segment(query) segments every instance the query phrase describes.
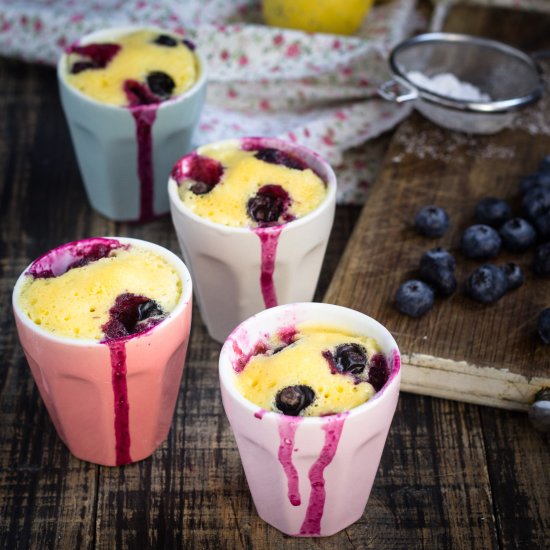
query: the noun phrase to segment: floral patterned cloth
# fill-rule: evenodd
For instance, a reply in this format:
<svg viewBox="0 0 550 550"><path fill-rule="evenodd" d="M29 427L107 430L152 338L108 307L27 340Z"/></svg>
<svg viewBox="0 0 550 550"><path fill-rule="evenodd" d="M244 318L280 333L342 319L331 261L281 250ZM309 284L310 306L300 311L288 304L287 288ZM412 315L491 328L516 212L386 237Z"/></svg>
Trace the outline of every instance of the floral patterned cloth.
<svg viewBox="0 0 550 550"><path fill-rule="evenodd" d="M197 145L221 139L250 135L278 136L298 142L317 151L335 167L339 178L339 202L362 203L379 163L381 152L378 146L348 152L352 148L392 128L409 113L409 107L392 104L376 97L377 86L387 77L386 57L392 46L408 35L415 18L415 0L388 0L372 9L359 31L352 37L318 34L268 27L261 22L260 0L89 0L0 0L0 54L34 62L55 64L62 50L83 35L100 28L130 24L152 24L177 32L194 41L207 60L209 77L208 97L195 139Z"/></svg>
<svg viewBox="0 0 550 550"><path fill-rule="evenodd" d="M269 27L262 24L259 0L70 0L0 0L0 54L34 62L54 64L65 47L83 35L101 28L130 24L151 24L180 33L195 42L207 61L209 71L209 92L195 140L197 145L221 139L250 135L278 136L298 142L317 151L335 167L339 181L338 202L362 203L378 168L383 151L380 145L356 147L392 128L410 112L410 105L400 106L377 98L376 89L388 76L386 58L391 48L423 23L415 11L415 0L385 0L375 5L353 37L309 33ZM550 4L549 0L467 0L471 1L518 5L535 9ZM443 8L456 0L440 0Z"/></svg>

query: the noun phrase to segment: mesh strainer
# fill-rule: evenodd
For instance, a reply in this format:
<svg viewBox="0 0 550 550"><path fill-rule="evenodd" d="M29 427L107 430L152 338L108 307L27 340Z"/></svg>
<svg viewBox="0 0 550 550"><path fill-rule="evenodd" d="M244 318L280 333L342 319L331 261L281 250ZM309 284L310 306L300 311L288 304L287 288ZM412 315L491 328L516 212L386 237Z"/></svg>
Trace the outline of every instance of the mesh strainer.
<svg viewBox="0 0 550 550"><path fill-rule="evenodd" d="M543 83L540 67L534 59L519 50L500 42L473 36L449 33L425 33L400 43L391 52L389 62L393 77L379 88L380 95L386 99L399 102L415 101L415 107L425 116L437 124L451 129L472 133L490 134L498 131L509 124L518 110L538 100L543 94ZM490 97L491 101L470 101L439 94L411 82L407 75L415 70L429 78L446 72L452 74L460 80L471 84Z"/></svg>

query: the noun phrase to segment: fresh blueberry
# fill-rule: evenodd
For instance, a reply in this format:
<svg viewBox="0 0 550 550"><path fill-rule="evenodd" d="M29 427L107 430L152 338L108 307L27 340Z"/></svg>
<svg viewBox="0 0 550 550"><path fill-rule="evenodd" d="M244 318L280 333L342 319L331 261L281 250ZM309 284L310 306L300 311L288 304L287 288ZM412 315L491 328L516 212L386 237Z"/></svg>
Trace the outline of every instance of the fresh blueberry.
<svg viewBox="0 0 550 550"><path fill-rule="evenodd" d="M535 394L534 400L530 407L528 414L529 419L534 428L542 432L550 432L550 388L544 387Z"/></svg>
<svg viewBox="0 0 550 550"><path fill-rule="evenodd" d="M504 200L492 197L488 197L480 200L475 207L475 218L478 223L488 225L497 228L501 226L505 222L511 218L511 209L508 203Z"/></svg>
<svg viewBox="0 0 550 550"><path fill-rule="evenodd" d="M503 270L498 266L491 264L485 264L476 269L469 277L466 284L466 293L473 299L485 304L495 302L503 296L507 290L508 284L506 276Z"/></svg>
<svg viewBox="0 0 550 550"><path fill-rule="evenodd" d="M538 246L536 250L534 259L533 268L536 274L543 277L550 277L550 242Z"/></svg>
<svg viewBox="0 0 550 550"><path fill-rule="evenodd" d="M175 87L175 82L168 74L161 71L153 71L148 74L146 80L149 88L153 94L164 100L170 98Z"/></svg>
<svg viewBox="0 0 550 550"><path fill-rule="evenodd" d="M528 220L532 221L544 214L550 212L550 188L546 189L537 186L525 194L522 200L522 210Z"/></svg>
<svg viewBox="0 0 550 550"><path fill-rule="evenodd" d="M367 353L364 347L355 343L351 343L349 344L342 344L336 347L334 354L334 363L337 370L342 373L350 373L356 375L360 375L364 370L368 362Z"/></svg>
<svg viewBox="0 0 550 550"><path fill-rule="evenodd" d="M541 161L539 165L539 172L546 174L550 174L550 155L546 155Z"/></svg>
<svg viewBox="0 0 550 550"><path fill-rule="evenodd" d="M537 325L537 331L540 337L545 344L550 344L550 308L545 308L540 314L538 318Z"/></svg>
<svg viewBox="0 0 550 550"><path fill-rule="evenodd" d="M509 251L518 253L523 252L535 244L537 235L535 230L531 224L522 218L512 218L503 224L499 231L503 246Z"/></svg>
<svg viewBox="0 0 550 550"><path fill-rule="evenodd" d="M275 184L268 184L261 187L254 196L249 199L247 203L247 210L248 214L253 220L259 224L268 224L277 222L281 216L285 212L288 207L290 200L288 193L280 186Z"/></svg>
<svg viewBox="0 0 550 550"><path fill-rule="evenodd" d="M435 248L424 253L420 259L419 270L419 275L421 279L432 286L438 295L445 297L450 296L456 289L457 283L454 271L455 263L454 257L446 250L441 248Z"/></svg>
<svg viewBox="0 0 550 550"><path fill-rule="evenodd" d="M513 262L509 262L502 267L502 269L506 277L507 283L507 291L513 290L519 288L523 284L524 280L524 273L521 267Z"/></svg>
<svg viewBox="0 0 550 550"><path fill-rule="evenodd" d="M486 259L496 256L500 250L501 244L501 239L497 231L488 225L478 224L468 227L464 232L461 241L461 249L465 256L472 259Z"/></svg>
<svg viewBox="0 0 550 550"><path fill-rule="evenodd" d="M414 224L417 231L422 235L428 237L440 237L446 232L449 226L449 216L443 208L433 205L429 205L421 208L416 214Z"/></svg>
<svg viewBox="0 0 550 550"><path fill-rule="evenodd" d="M297 416L315 400L315 392L311 387L304 385L296 385L286 387L279 391L276 396L275 401L276 408L283 414L291 416Z"/></svg>
<svg viewBox="0 0 550 550"><path fill-rule="evenodd" d="M424 264L426 267L437 266L444 267L450 269L454 269L456 265L456 261L453 255L447 250L441 247L436 247L425 252L422 256L420 262L421 268Z"/></svg>
<svg viewBox="0 0 550 550"><path fill-rule="evenodd" d="M546 240L550 239L550 210L542 213L533 220L532 219L538 237L542 240Z"/></svg>
<svg viewBox="0 0 550 550"><path fill-rule="evenodd" d="M532 190L541 188L550 189L550 172L543 173L543 171L531 174L521 177L519 187L521 196L523 196Z"/></svg>
<svg viewBox="0 0 550 550"><path fill-rule="evenodd" d="M398 288L395 298L395 304L397 308L401 313L414 317L419 317L425 314L433 307L434 301L434 294L432 289L425 283L419 280L408 280Z"/></svg>
<svg viewBox="0 0 550 550"><path fill-rule="evenodd" d="M162 46L169 47L173 47L177 46L178 42L179 41L175 38L169 35L165 34L160 34L152 41L156 44Z"/></svg>
<svg viewBox="0 0 550 550"><path fill-rule="evenodd" d="M259 160L272 164L283 165L289 168L300 170L304 170L308 167L302 160L289 153L273 148L259 148L254 156Z"/></svg>

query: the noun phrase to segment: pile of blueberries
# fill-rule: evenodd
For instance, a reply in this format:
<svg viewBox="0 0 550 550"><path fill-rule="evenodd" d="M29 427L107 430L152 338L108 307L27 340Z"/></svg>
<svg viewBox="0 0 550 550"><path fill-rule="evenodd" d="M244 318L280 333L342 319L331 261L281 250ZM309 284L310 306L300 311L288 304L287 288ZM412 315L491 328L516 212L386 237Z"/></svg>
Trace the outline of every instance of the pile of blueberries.
<svg viewBox="0 0 550 550"><path fill-rule="evenodd" d="M510 205L504 200L491 197L480 200L475 207L476 224L468 227L462 234L460 248L462 254L468 258L478 260L488 260L496 257L502 248L513 253L522 253L537 244L532 269L537 276L550 278L550 154L541 161L538 172L522 178L519 185L522 217L513 217ZM418 269L418 278L406 281L399 288L395 297L395 305L400 312L413 317L420 317L433 308L435 297L447 297L454 293L458 286L455 274L456 259L448 250L438 247L427 251L421 257ZM510 262L503 266L486 263L475 269L469 276L465 284L466 295L477 301L486 304L496 302L506 293L520 287L524 281L524 272L517 263ZM420 235L433 238L442 236L449 229L449 217L443 208L430 204L420 209L415 218L415 228ZM538 318L537 330L544 343L550 344L550 308L545 308Z"/></svg>

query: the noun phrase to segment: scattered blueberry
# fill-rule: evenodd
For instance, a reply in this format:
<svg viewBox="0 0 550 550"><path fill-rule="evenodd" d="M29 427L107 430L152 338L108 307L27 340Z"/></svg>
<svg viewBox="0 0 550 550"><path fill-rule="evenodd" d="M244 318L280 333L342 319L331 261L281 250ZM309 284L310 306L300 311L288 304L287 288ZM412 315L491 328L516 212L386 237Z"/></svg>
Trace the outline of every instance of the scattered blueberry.
<svg viewBox="0 0 550 550"><path fill-rule="evenodd" d="M466 292L471 298L482 303L493 303L502 297L508 289L508 284L506 276L503 270L498 266L491 264L485 264L476 269L469 277L466 284Z"/></svg>
<svg viewBox="0 0 550 550"><path fill-rule="evenodd" d="M536 250L534 259L533 268L536 274L543 277L550 277L550 242L548 242L538 246Z"/></svg>
<svg viewBox="0 0 550 550"><path fill-rule="evenodd" d="M261 187L254 196L249 199L247 203L247 212L252 219L259 224L267 224L277 222L281 216L286 210L290 202L290 198L287 192L281 186L274 184L268 184Z"/></svg>
<svg viewBox="0 0 550 550"><path fill-rule="evenodd" d="M334 363L337 370L342 373L350 373L356 375L360 375L364 370L368 362L367 353L364 347L355 343L337 345L333 355L334 359Z"/></svg>
<svg viewBox="0 0 550 550"><path fill-rule="evenodd" d="M530 174L521 178L519 186L521 196L523 196L532 190L539 188L543 188L550 189L550 173L537 172L537 173Z"/></svg>
<svg viewBox="0 0 550 550"><path fill-rule="evenodd" d="M538 236L542 240L546 240L550 239L550 209L549 211L544 212L538 216L532 221Z"/></svg>
<svg viewBox="0 0 550 550"><path fill-rule="evenodd" d="M540 337L545 344L550 344L550 308L545 308L540 314L538 318L537 325L537 331Z"/></svg>
<svg viewBox="0 0 550 550"><path fill-rule="evenodd" d="M532 403L528 413L528 417L534 428L542 432L550 432L550 388L544 387L536 393L533 403Z"/></svg>
<svg viewBox="0 0 550 550"><path fill-rule="evenodd" d="M414 224L416 229L421 235L429 237L440 237L446 232L449 226L449 216L443 208L433 205L429 205L421 208L416 214Z"/></svg>
<svg viewBox="0 0 550 550"><path fill-rule="evenodd" d="M512 217L511 209L508 203L501 199L490 197L479 200L475 208L475 218L478 223L488 225L497 228Z"/></svg>
<svg viewBox="0 0 550 550"><path fill-rule="evenodd" d="M419 272L420 279L430 284L434 289L438 295L445 297L449 296L457 289L457 283L454 271L455 263L454 257L446 250L441 248L435 248L424 253L420 259Z"/></svg>
<svg viewBox="0 0 550 550"><path fill-rule="evenodd" d="M254 155L256 159L272 164L283 165L289 168L300 170L304 170L308 167L302 160L289 153L273 148L260 148Z"/></svg>
<svg viewBox="0 0 550 550"><path fill-rule="evenodd" d="M507 283L507 291L513 290L519 288L523 284L524 280L524 273L521 267L513 262L509 262L502 267L502 269L506 277Z"/></svg>
<svg viewBox="0 0 550 550"><path fill-rule="evenodd" d="M522 218L512 218L503 224L499 231L503 246L509 251L518 253L523 252L535 244L537 235L535 230L531 224Z"/></svg>
<svg viewBox="0 0 550 550"><path fill-rule="evenodd" d="M146 80L148 86L152 93L164 100L170 98L175 87L175 82L169 75L161 71L153 71L148 74Z"/></svg>
<svg viewBox="0 0 550 550"><path fill-rule="evenodd" d="M540 162L539 167L539 172L546 174L550 174L550 155L546 155Z"/></svg>
<svg viewBox="0 0 550 550"><path fill-rule="evenodd" d="M501 239L497 231L488 225L478 224L468 227L464 232L461 241L461 249L465 256L472 259L486 259L496 256L500 250L501 244Z"/></svg>
<svg viewBox="0 0 550 550"><path fill-rule="evenodd" d="M425 282L418 280L408 280L400 286L396 293L395 300L396 307L400 312L413 317L419 317L428 312L433 307L434 301L434 294L431 288Z"/></svg>
<svg viewBox="0 0 550 550"><path fill-rule="evenodd" d="M315 393L311 387L304 385L296 385L286 387L279 391L276 396L275 401L276 408L283 414L291 416L297 416L315 400Z"/></svg>
<svg viewBox="0 0 550 550"><path fill-rule="evenodd" d="M453 255L447 250L441 247L436 247L425 252L421 258L420 262L421 266L426 264L426 267L433 266L438 266L445 267L449 269L454 269L456 265L456 261Z"/></svg>
<svg viewBox="0 0 550 550"><path fill-rule="evenodd" d="M114 306L110 310L110 320L101 327L108 340L124 337L142 332L147 329L159 323L164 318L164 312L158 303L146 297L129 293L117 296Z"/></svg>
<svg viewBox="0 0 550 550"><path fill-rule="evenodd" d="M178 40L172 36L165 34L160 34L152 41L156 44L162 46L169 47L173 47L177 46L178 42Z"/></svg>
<svg viewBox="0 0 550 550"><path fill-rule="evenodd" d="M546 189L547 188L536 187L525 194L522 200L522 210L528 220L532 221L544 214L550 211L550 188Z"/></svg>

